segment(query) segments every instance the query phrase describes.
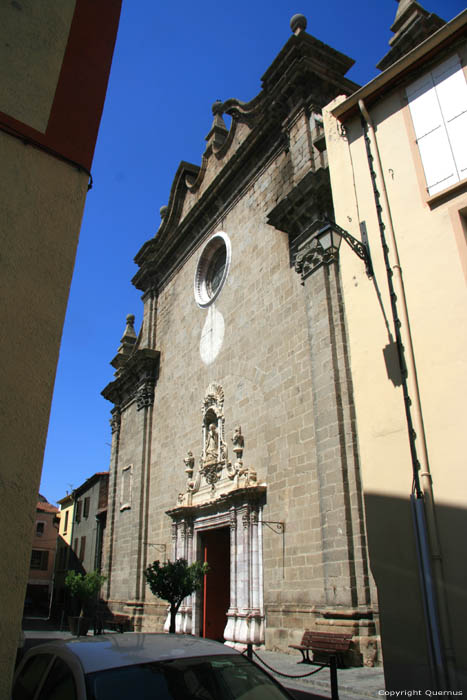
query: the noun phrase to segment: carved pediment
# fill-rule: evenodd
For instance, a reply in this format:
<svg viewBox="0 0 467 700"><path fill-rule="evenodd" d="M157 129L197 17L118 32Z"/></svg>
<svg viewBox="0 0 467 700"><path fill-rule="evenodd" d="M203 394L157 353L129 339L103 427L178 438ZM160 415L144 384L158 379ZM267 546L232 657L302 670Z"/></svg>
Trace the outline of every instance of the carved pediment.
<svg viewBox="0 0 467 700"><path fill-rule="evenodd" d="M338 95L352 93L360 86L344 77L353 63L352 59L336 51L303 31L289 39L262 78L262 89L249 103L233 98L213 103L213 124L206 138L207 145L199 166L184 162L180 163L174 178L166 211L156 236L145 244L134 258L140 269L133 279L135 286L144 291L157 279L162 279L163 284L199 242L213 230L231 204L249 184L270 157L282 148L287 149L287 140L284 136L285 120L290 119L300 108L314 106L319 110ZM225 113L233 119L228 131L223 119Z"/></svg>

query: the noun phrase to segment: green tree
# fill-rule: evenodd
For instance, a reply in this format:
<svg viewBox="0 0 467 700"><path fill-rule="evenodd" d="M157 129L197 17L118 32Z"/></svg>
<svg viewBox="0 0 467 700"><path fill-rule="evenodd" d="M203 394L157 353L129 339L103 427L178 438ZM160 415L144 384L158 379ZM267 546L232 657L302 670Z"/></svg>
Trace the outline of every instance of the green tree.
<svg viewBox="0 0 467 700"><path fill-rule="evenodd" d="M73 570L68 570L65 580L65 584L69 589L71 594L76 597L80 605L80 617L84 617L85 608L88 602L93 599L101 587L106 578L97 571L90 572L85 574L79 573Z"/></svg>
<svg viewBox="0 0 467 700"><path fill-rule="evenodd" d="M170 607L170 633L175 633L175 625L176 615L184 598L201 588L204 574L208 571L208 563L195 562L189 566L185 559L179 559L173 562L169 561L163 565L157 560L147 567L144 573L150 588L153 594L169 603Z"/></svg>

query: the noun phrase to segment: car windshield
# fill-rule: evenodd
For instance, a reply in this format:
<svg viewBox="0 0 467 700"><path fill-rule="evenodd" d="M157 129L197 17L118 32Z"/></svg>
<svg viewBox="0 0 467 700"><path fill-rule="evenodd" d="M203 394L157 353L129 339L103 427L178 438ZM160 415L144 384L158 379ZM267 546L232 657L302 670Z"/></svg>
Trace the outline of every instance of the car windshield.
<svg viewBox="0 0 467 700"><path fill-rule="evenodd" d="M259 668L241 656L228 655L164 661L112 669L89 674L87 678L88 696L89 700L127 700L133 698L140 700L288 700L290 696L283 691L276 683Z"/></svg>

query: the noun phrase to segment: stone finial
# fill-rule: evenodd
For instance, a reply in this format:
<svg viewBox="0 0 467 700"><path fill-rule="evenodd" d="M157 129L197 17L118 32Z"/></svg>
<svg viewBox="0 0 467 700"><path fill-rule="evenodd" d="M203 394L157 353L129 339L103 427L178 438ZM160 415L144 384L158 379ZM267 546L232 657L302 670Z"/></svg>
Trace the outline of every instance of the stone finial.
<svg viewBox="0 0 467 700"><path fill-rule="evenodd" d="M302 14L296 14L291 17L290 23L290 27L293 33L297 35L306 30L307 25L307 21L306 17Z"/></svg>
<svg viewBox="0 0 467 700"><path fill-rule="evenodd" d="M221 100L217 100L213 103L212 108L212 113L215 117L216 114L220 114L222 116L224 110L223 109L223 103Z"/></svg>
<svg viewBox="0 0 467 700"><path fill-rule="evenodd" d="M216 150L220 148L224 142L228 134L228 130L223 119L223 104L220 100L216 100L212 105L213 121L210 131L206 137L207 144L207 151L210 147Z"/></svg>
<svg viewBox="0 0 467 700"><path fill-rule="evenodd" d="M136 334L134 328L135 316L132 314L128 314L126 317L126 325L125 330L120 342L123 344L128 343L133 345L136 338Z"/></svg>
<svg viewBox="0 0 467 700"><path fill-rule="evenodd" d="M167 213L168 207L167 205L164 205L160 207L160 211L159 209L161 219L163 220Z"/></svg>
<svg viewBox="0 0 467 700"><path fill-rule="evenodd" d="M128 314L126 318L126 326L116 355L111 362L111 364L116 370L116 377L125 363L134 350L137 339L136 333L134 328L135 316L132 314Z"/></svg>
<svg viewBox="0 0 467 700"><path fill-rule="evenodd" d="M398 4L395 19L391 27L394 36L389 41L391 49L381 60L377 65L377 69L384 70L400 58L418 45L445 24L444 20L433 13L428 12L417 0L395 0Z"/></svg>

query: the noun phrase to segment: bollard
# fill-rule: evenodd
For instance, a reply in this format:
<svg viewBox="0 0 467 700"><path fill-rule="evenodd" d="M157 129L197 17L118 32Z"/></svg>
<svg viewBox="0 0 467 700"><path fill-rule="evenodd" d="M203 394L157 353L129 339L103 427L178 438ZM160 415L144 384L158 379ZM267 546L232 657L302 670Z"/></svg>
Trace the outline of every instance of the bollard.
<svg viewBox="0 0 467 700"><path fill-rule="evenodd" d="M253 659L252 644L253 643L248 643L247 646L247 657L250 661L251 660Z"/></svg>
<svg viewBox="0 0 467 700"><path fill-rule="evenodd" d="M329 658L330 673L331 689L331 700L339 700L338 690L337 669L337 659L335 655L331 655Z"/></svg>

